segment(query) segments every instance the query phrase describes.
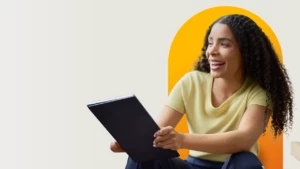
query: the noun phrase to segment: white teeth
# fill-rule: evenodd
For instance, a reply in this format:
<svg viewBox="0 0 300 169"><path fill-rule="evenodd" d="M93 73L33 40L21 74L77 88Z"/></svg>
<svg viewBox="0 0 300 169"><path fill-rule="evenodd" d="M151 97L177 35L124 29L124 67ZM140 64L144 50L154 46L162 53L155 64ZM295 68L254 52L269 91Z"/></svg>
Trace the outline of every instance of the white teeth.
<svg viewBox="0 0 300 169"><path fill-rule="evenodd" d="M223 64L225 62L209 62L214 65Z"/></svg>

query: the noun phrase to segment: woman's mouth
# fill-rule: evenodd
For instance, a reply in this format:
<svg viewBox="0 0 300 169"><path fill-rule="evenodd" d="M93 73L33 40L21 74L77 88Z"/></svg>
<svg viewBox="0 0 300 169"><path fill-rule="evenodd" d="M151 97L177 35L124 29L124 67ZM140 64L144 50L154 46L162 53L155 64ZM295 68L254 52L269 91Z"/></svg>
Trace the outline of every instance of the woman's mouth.
<svg viewBox="0 0 300 169"><path fill-rule="evenodd" d="M225 66L225 62L210 62L210 66L211 70L216 70L220 69L224 64Z"/></svg>

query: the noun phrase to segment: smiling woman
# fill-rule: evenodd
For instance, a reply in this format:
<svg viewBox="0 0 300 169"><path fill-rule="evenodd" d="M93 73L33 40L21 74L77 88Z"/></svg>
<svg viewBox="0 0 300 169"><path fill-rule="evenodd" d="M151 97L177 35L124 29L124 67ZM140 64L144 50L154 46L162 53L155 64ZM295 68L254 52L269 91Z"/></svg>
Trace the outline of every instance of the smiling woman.
<svg viewBox="0 0 300 169"><path fill-rule="evenodd" d="M191 70L191 66L199 55L199 49L204 46L204 43L207 42L208 37L204 38L205 41L198 40L205 37L206 28L213 22L222 16L238 13L249 17L257 23L261 28L263 32L267 35L271 42L279 60L283 63L283 59L280 45L274 33L265 21L256 15L244 9L235 7L223 6L221 7L216 7L205 10L195 15L191 18L180 28L175 37L170 48L168 70L169 68L169 85L169 93L171 92L178 80ZM271 128L266 128L265 134L258 139L259 151L258 157L264 163L265 168L282 169L283 165L283 139L282 135L278 134L275 141L273 135L275 130ZM206 48L202 50L202 55L198 58L201 59L197 63L198 69L207 72L211 71L209 64L205 64L205 60L202 60L203 57L205 59ZM176 127L177 132L187 133L188 131L186 120L187 115L183 117ZM190 151L186 149L180 149L179 151L182 159L186 159L190 153ZM290 96L288 109L292 108L292 97L289 92L285 95ZM285 117L287 121L292 121L292 112L286 109L291 115ZM289 123L285 123L285 129L289 129ZM258 71L256 73L265 74L254 68L253 71ZM249 36L256 33L250 31ZM268 125L272 125L272 117ZM259 41L259 38L255 37L254 40ZM248 44L243 42L244 46ZM286 91L291 91L291 88L290 88ZM235 35L239 38L240 35ZM258 49L260 48L257 43ZM247 32L243 33L247 35ZM282 120L278 121L282 123ZM231 24L235 25L234 22Z"/></svg>
<svg viewBox="0 0 300 169"><path fill-rule="evenodd" d="M165 106L156 121L160 128L154 135L153 147L176 150L183 149L189 150L188 158L184 160L179 158L141 162L135 162L129 156L126 169L144 169L148 168L155 169L205 169L209 168L218 169L229 169L233 168L244 169L261 169L263 165L258 157L259 149L258 140L265 130L270 118L275 137L281 134L283 130L289 127L292 122L293 113L292 108L293 104L292 91L289 79L284 67L280 62L267 36L253 20L243 14L230 14L219 17L207 29L202 47L202 51L193 71L189 71L183 74L175 84L170 93ZM174 129L184 116L186 116L189 129L189 133L184 133ZM116 143L111 145L114 152L122 149Z"/></svg>

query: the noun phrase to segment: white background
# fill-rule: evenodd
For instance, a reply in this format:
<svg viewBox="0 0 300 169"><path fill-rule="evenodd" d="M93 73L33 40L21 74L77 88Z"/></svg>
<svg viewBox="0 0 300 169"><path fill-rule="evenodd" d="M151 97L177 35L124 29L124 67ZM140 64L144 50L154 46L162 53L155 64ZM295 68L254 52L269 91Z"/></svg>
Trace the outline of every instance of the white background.
<svg viewBox="0 0 300 169"><path fill-rule="evenodd" d="M135 93L154 118L158 115L167 97L167 66L169 48L176 33L187 20L197 13L210 7L222 5L231 5L244 8L256 14L266 21L276 34L281 44L285 63L293 83L295 94L295 122L294 129L284 141L284 163L285 169L299 169L300 163L290 155L290 141L300 141L300 134L296 135L300 130L300 117L298 109L300 91L295 87L300 85L297 76L299 69L299 24L295 19L300 15L300 11L295 2L271 1L251 1L247 2L235 0L221 1L185 1L181 0L147 1L129 0L125 1L59 0L13 0L7 1L1 0L0 5L0 76L1 80L0 87L1 104L0 109L0 168L11 169L78 169L87 168L92 169L107 168L118 169L124 168L127 158L127 154L115 154L110 151L109 144L113 139L89 111L85 104L103 99L131 93Z"/></svg>

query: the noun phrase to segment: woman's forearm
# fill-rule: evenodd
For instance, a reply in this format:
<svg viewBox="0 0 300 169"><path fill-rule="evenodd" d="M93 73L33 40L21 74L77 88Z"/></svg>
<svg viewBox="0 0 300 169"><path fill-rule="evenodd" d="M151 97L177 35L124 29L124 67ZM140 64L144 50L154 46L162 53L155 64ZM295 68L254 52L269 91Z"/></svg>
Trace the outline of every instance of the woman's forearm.
<svg viewBox="0 0 300 169"><path fill-rule="evenodd" d="M244 151L249 151L253 144L253 137L252 139L247 136L245 132L240 131L236 130L238 131L232 131L224 133L210 134L183 134L183 139L182 148L192 150L207 152L211 153L228 154Z"/></svg>

